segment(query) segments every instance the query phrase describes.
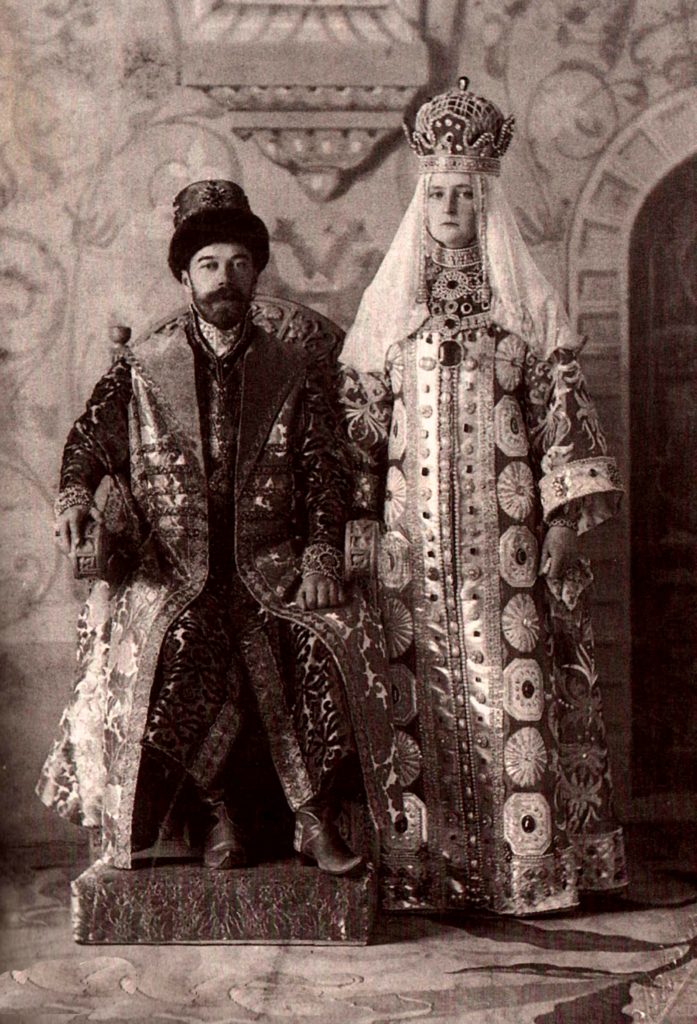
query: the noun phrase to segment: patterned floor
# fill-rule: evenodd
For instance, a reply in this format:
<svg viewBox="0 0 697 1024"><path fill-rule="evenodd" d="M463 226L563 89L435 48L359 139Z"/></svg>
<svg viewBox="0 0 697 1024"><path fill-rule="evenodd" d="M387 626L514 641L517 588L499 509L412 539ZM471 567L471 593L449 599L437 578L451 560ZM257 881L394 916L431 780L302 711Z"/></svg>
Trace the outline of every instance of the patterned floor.
<svg viewBox="0 0 697 1024"><path fill-rule="evenodd" d="M18 867L16 859L2 882L3 927L0 971L0 1020L16 1024L149 1022L175 1024L268 1022L274 1024L384 1024L405 1021L478 1024L608 1024L631 1020L648 1024L695 1024L697 1020L697 878L691 873L648 864L633 868L633 883L626 899L588 906L565 916L513 921L484 917L436 918L394 915L382 921L371 947L90 947L73 945L69 926L68 881L75 869Z"/></svg>

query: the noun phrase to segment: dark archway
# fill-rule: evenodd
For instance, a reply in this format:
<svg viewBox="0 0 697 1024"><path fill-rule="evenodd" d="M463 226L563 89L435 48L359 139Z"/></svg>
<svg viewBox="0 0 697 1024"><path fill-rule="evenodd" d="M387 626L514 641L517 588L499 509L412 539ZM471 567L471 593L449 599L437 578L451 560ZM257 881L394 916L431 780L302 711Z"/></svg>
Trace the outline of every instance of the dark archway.
<svg viewBox="0 0 697 1024"><path fill-rule="evenodd" d="M632 788L636 797L697 791L697 157L680 164L649 194L635 221L630 244L630 423L631 457Z"/></svg>

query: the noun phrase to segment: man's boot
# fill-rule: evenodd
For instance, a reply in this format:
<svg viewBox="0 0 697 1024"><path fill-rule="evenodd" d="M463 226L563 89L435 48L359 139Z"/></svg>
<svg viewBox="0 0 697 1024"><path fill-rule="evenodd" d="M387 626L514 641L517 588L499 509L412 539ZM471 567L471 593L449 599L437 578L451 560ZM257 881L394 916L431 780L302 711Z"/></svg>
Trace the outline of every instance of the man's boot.
<svg viewBox="0 0 697 1024"><path fill-rule="evenodd" d="M358 869L363 861L362 856L354 854L345 843L336 827L328 802L320 800L312 800L303 805L296 813L294 849L305 858L314 861L321 870L327 873L339 876L346 875Z"/></svg>
<svg viewBox="0 0 697 1024"><path fill-rule="evenodd" d="M158 843L169 836L185 776L184 769L152 748L146 746L143 750L137 786L132 828L132 848L134 853L151 850L155 857L158 853Z"/></svg>
<svg viewBox="0 0 697 1024"><path fill-rule="evenodd" d="M222 788L211 788L206 790L198 789L198 794L207 816L203 853L203 862L206 867L221 870L226 870L248 866L253 862L246 833L237 820L226 799Z"/></svg>

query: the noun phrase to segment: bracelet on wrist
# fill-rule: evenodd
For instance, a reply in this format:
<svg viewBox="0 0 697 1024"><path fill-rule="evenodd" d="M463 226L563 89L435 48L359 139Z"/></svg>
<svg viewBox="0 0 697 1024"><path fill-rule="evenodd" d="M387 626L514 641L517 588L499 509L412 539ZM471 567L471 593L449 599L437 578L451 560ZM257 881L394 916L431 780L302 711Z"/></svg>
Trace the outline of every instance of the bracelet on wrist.
<svg viewBox="0 0 697 1024"><path fill-rule="evenodd" d="M318 573L330 579L339 584L343 584L343 555L338 549L327 543L316 543L308 546L303 553L301 564L302 575L308 575L312 573Z"/></svg>
<svg viewBox="0 0 697 1024"><path fill-rule="evenodd" d="M83 507L86 511L90 509L93 503L93 496L89 489L83 485L70 485L60 492L54 502L54 517L57 518L63 514L67 509L74 507Z"/></svg>
<svg viewBox="0 0 697 1024"><path fill-rule="evenodd" d="M554 517L548 521L547 528L556 527L562 527L570 529L575 533L577 533L577 522L568 517Z"/></svg>

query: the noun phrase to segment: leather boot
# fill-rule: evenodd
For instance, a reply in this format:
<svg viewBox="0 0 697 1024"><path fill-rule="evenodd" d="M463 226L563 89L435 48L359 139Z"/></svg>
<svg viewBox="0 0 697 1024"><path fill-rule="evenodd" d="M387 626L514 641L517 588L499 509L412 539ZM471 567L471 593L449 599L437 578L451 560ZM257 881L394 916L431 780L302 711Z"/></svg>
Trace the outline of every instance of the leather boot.
<svg viewBox="0 0 697 1024"><path fill-rule="evenodd" d="M353 854L344 841L334 823L328 807L317 801L310 801L302 806L296 813L294 848L304 858L315 862L321 871L338 876L346 875L356 870L363 862L362 856Z"/></svg>
<svg viewBox="0 0 697 1024"><path fill-rule="evenodd" d="M160 840L169 838L172 826L172 816L181 793L184 776L184 769L169 761L156 751L146 746L143 751L137 785L132 831L132 848L134 853L151 850L157 856L157 845Z"/></svg>
<svg viewBox="0 0 697 1024"><path fill-rule="evenodd" d="M203 852L203 862L206 867L219 870L227 870L247 866L252 863L252 859L245 832L231 814L222 790L212 790L198 793L209 817Z"/></svg>

